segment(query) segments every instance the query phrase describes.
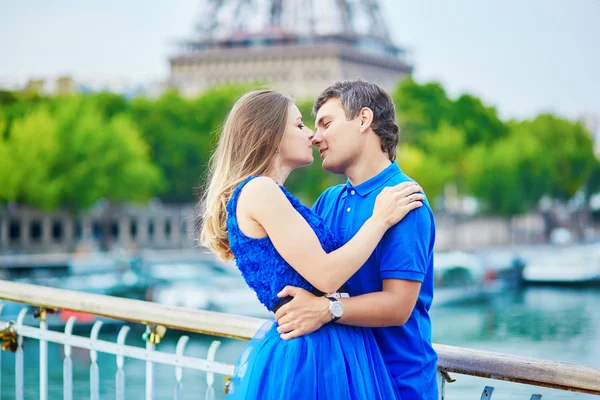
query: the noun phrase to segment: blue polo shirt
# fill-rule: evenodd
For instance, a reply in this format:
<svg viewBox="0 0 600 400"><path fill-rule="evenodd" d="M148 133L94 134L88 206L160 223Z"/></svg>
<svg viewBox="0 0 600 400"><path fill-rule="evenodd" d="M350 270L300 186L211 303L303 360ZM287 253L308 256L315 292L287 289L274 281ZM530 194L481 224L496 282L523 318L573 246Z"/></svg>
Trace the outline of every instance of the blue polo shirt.
<svg viewBox="0 0 600 400"><path fill-rule="evenodd" d="M398 279L422 282L417 302L409 319L404 325L372 329L385 359L386 363L403 399L437 399L436 365L438 357L431 344L431 324L429 312L433 296L433 250L435 238L435 224L430 205L425 201L424 206L409 213L400 223L388 230L366 263L350 279L346 285L351 296L382 291L382 279ZM371 179L355 187L349 182L329 188L318 199L312 208L346 244L352 238L372 214L377 195L387 186L393 186L403 182L413 180L402 172L395 161L387 168Z"/></svg>

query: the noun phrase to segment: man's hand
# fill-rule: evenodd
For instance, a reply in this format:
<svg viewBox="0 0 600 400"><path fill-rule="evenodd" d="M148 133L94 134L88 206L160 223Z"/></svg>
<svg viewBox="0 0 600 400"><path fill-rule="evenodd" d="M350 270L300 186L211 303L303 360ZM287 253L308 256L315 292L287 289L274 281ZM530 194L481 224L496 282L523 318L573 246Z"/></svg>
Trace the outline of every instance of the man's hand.
<svg viewBox="0 0 600 400"><path fill-rule="evenodd" d="M318 297L307 291L301 288L290 286L286 286L277 296L283 298L290 296L294 297L291 301L283 306L276 312L275 317L279 326L277 330L283 340L287 340L308 334L317 330L325 324L331 321L331 316L329 312L329 306L330 300L324 297Z"/></svg>

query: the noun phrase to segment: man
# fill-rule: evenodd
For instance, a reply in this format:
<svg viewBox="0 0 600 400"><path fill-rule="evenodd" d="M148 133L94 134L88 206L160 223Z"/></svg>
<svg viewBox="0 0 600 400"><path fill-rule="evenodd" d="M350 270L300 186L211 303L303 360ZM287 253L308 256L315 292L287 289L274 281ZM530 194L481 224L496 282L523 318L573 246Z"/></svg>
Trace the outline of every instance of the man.
<svg viewBox="0 0 600 400"><path fill-rule="evenodd" d="M435 224L430 206L425 199L424 206L409 213L402 221L387 232L370 258L346 284L346 288L351 297L334 300L316 296L299 288L287 287L280 293L279 297L294 296L293 300L281 308L276 314L282 339L289 339L313 332L326 323L338 323L357 326L371 327L393 378L403 399L437 399L436 367L437 357L431 342L431 324L429 312L433 296L433 249L435 237ZM389 95L377 85L360 80L338 82L325 90L316 100L313 111L316 115L316 129L313 144L319 148L324 170L347 176L347 183L329 188L319 198L312 208L344 242L349 241L371 215L376 197L385 187L412 180L402 172L395 161L398 136L394 105Z"/></svg>

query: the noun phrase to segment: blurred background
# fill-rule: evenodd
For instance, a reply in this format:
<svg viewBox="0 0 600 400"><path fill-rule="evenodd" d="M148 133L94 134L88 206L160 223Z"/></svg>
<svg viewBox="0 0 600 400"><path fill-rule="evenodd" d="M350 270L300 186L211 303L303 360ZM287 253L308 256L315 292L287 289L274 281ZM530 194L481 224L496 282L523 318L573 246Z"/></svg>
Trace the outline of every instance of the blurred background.
<svg viewBox="0 0 600 400"><path fill-rule="evenodd" d="M313 127L312 103L321 90L337 80L361 78L381 84L394 98L401 132L398 159L401 168L423 186L435 211L437 227L436 260L436 296L432 312L435 342L600 366L600 241L600 75L600 2L591 0L570 3L560 0L427 1L389 0L145 0L90 2L32 0L2 5L0 17L0 276L5 279L154 301L158 303L268 317L231 263L222 263L194 245L194 207L205 184L207 162L218 138L219 128L233 103L244 91L271 87L294 96L308 126ZM314 165L295 171L285 185L309 206L326 187L345 181L322 170L317 152ZM482 382L462 377L448 389L450 398L461 398ZM244 343L226 342L225 361L234 362ZM503 393L510 396L533 392L508 383ZM70 315L58 313L50 324L59 329ZM552 398L583 398L575 394L552 392ZM7 303L3 315L17 312L20 307ZM197 337L201 353L209 339ZM62 377L54 379L58 392ZM37 385L27 385L32 396Z"/></svg>

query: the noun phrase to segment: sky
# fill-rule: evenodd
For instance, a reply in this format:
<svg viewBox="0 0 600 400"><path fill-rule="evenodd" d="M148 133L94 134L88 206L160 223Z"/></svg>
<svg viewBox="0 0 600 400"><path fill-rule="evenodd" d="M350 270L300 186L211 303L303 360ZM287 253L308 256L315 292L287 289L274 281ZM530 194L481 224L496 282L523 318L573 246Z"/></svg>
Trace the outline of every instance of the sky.
<svg viewBox="0 0 600 400"><path fill-rule="evenodd" d="M488 104L496 107L503 118L530 118L542 112L552 112L571 118L592 114L600 117L600 0L381 0L383 12L394 42L408 49L415 67L414 76L419 83L434 80L442 83L452 98L466 92L479 96ZM52 78L69 73L79 80L118 80L130 83L160 82L168 76L168 57L176 52L175 41L192 36L194 24L202 10L202 0L51 0L0 0L0 84L22 84L32 77Z"/></svg>

